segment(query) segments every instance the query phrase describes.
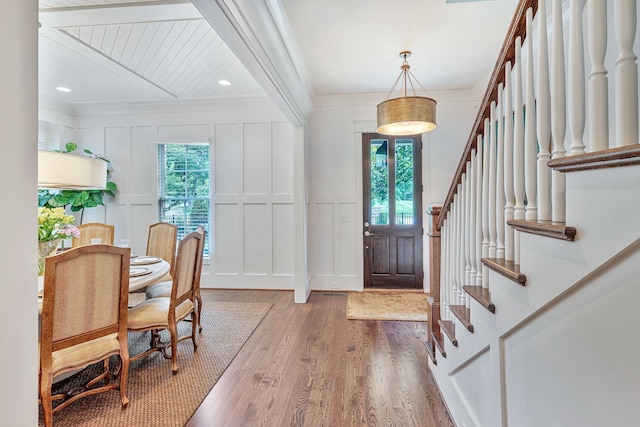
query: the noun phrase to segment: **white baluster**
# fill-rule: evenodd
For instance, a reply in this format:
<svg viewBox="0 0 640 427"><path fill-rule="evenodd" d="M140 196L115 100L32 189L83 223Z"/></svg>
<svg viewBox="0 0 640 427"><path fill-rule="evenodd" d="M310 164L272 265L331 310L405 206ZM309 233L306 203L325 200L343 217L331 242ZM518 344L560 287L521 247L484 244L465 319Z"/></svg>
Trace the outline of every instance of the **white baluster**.
<svg viewBox="0 0 640 427"><path fill-rule="evenodd" d="M551 171L547 164L551 156L549 149L550 141L550 103L548 47L546 18L547 16L545 2L539 2L538 17L538 47L536 105L537 138L538 142L537 185L537 214L535 218L527 206L527 219L551 220ZM529 195L529 186L527 186L527 199L530 204L533 197ZM532 59L532 48L528 48L531 57Z"/></svg>
<svg viewBox="0 0 640 427"><path fill-rule="evenodd" d="M515 198L513 180L513 147L514 143L513 138L513 106L511 84L511 63L510 61L505 64L504 110L505 121L504 130L504 139L505 143L504 150L504 183L505 203L504 207L505 225L505 253L504 258L512 262L514 258L514 230L505 223L514 218L514 204Z"/></svg>
<svg viewBox="0 0 640 427"><path fill-rule="evenodd" d="M454 220L453 225L452 248L452 263L451 268L454 294L452 296L452 305L459 305L459 289L458 266L459 230L458 216L459 206L459 193L454 198L453 215L452 219Z"/></svg>
<svg viewBox="0 0 640 427"><path fill-rule="evenodd" d="M514 190L516 203L514 209L514 220L525 220L525 207L524 203L525 197L524 146L524 122L522 92L522 76L521 71L522 67L521 54L521 37L516 37L515 60L513 71L514 113L514 161L513 165L514 175ZM514 262L519 265L520 255L520 232L514 230Z"/></svg>
<svg viewBox="0 0 640 427"><path fill-rule="evenodd" d="M585 87L584 72L585 74L583 43L582 12L583 3L582 0L570 0L570 25L568 77L569 85L569 120L571 135L571 145L569 148L569 155L583 154L585 150L583 138L585 123Z"/></svg>
<svg viewBox="0 0 640 427"><path fill-rule="evenodd" d="M453 219L453 203L452 203L448 218L448 228L447 233L448 247L447 268L448 290L448 306L455 304L454 278L452 274L453 245L454 227L455 227ZM448 312L447 317L449 320L453 317L449 307L447 311Z"/></svg>
<svg viewBox="0 0 640 427"><path fill-rule="evenodd" d="M447 219L445 216L441 230L441 248L440 271L440 281L441 279L440 288L440 316L442 320L448 320L447 314L448 304L448 290L450 285L448 279L447 261L449 249L448 244L448 228Z"/></svg>
<svg viewBox="0 0 640 427"><path fill-rule="evenodd" d="M448 279L447 261L449 249L448 244L448 229L447 218L445 218L441 229L441 249L440 272L441 270L440 278L441 282L440 287L441 291L440 298L440 315L442 320L448 320L447 314L448 304L448 290L450 285Z"/></svg>
<svg viewBox="0 0 640 427"><path fill-rule="evenodd" d="M489 138L490 130L489 119L485 117L484 124L483 148L482 173L482 232L483 236L482 245L482 258L489 258L489 246L490 242L489 231L489 153ZM488 283L488 267L483 264L483 287L487 289Z"/></svg>
<svg viewBox="0 0 640 427"><path fill-rule="evenodd" d="M463 234L464 230L464 226L463 222L464 216L464 199L462 195L463 192L462 187L462 183L460 183L457 189L457 193L461 195L458 200L459 204L457 214L458 229L456 243L457 253L458 251L457 260L457 266L456 266L458 281L458 305L465 305L466 301L465 293L462 288L464 279L465 260L464 259L464 238Z"/></svg>
<svg viewBox="0 0 640 427"><path fill-rule="evenodd" d="M476 278L475 282L476 286L483 286L482 275L483 265L481 261L482 253L482 152L482 135L477 135L477 144L475 176L475 184L476 188L475 193L475 229L475 246L477 269Z"/></svg>
<svg viewBox="0 0 640 427"><path fill-rule="evenodd" d="M554 0L552 14L551 91L551 126L553 147L552 154L552 159L564 158L566 153L564 143L566 127L566 103L564 49L562 10L562 0ZM552 170L552 221L565 222L566 202L566 182L564 173Z"/></svg>
<svg viewBox="0 0 640 427"><path fill-rule="evenodd" d="M536 108L541 109L540 100L536 106L536 97L534 83L534 67L532 27L532 10L528 9L526 15L526 32L528 36L525 41L526 45L527 59L525 71L525 89L524 152L525 184L527 205L526 206L526 220L536 221L538 215L537 206L537 188L538 162L537 158L538 154L538 148L536 138ZM543 82L544 78L544 74L539 80L539 89ZM540 69L540 61L544 53L542 52L538 64Z"/></svg>
<svg viewBox="0 0 640 427"><path fill-rule="evenodd" d="M608 124L608 82L607 71L604 64L607 47L607 0L592 0L587 3L588 29L588 45L592 67L589 76L589 100L588 111L589 135L590 139L588 150L593 151L604 150L608 148L609 131Z"/></svg>
<svg viewBox="0 0 640 427"><path fill-rule="evenodd" d="M490 240L489 245L489 258L496 258L496 250L497 246L496 239L497 232L496 221L496 179L497 175L496 160L496 148L497 140L496 136L495 119L496 104L493 100L490 105L490 122L489 157L488 163L489 177L488 208L489 222L489 236Z"/></svg>
<svg viewBox="0 0 640 427"><path fill-rule="evenodd" d="M503 104L503 83L499 83L498 88L498 101L496 110L497 126L497 141L496 149L497 153L496 160L496 247L496 258L504 258L505 250L505 231L504 208L505 204L504 183L504 118L502 106Z"/></svg>
<svg viewBox="0 0 640 427"><path fill-rule="evenodd" d="M463 208L462 227L463 235L461 244L462 244L464 267L464 280L463 285L467 285L470 284L471 261L470 256L470 245L469 220L470 216L469 209L469 177L470 161L467 161L465 170L467 171L462 176L462 182L463 188L462 192L463 202Z"/></svg>
<svg viewBox="0 0 640 427"><path fill-rule="evenodd" d="M633 46L635 38L637 21L636 0L615 0L614 5L614 26L619 55L616 61L615 76L615 92L616 126L617 135L616 146L626 146L638 143L638 67L636 62L637 58L633 51Z"/></svg>
<svg viewBox="0 0 640 427"><path fill-rule="evenodd" d="M450 304L455 305L459 304L458 297L457 263L457 249L458 245L457 241L458 231L457 213L458 207L458 196L457 192L454 196L453 202L451 206L451 219L452 223L451 227L451 243L450 250L451 254L450 265L452 289L452 294L450 300Z"/></svg>
<svg viewBox="0 0 640 427"><path fill-rule="evenodd" d="M476 172L477 166L476 153L476 149L472 147L469 174L469 215L467 219L469 226L469 230L468 234L469 238L468 243L470 263L470 275L468 283L470 285L475 285L478 269L476 249L476 219L477 215L476 204Z"/></svg>

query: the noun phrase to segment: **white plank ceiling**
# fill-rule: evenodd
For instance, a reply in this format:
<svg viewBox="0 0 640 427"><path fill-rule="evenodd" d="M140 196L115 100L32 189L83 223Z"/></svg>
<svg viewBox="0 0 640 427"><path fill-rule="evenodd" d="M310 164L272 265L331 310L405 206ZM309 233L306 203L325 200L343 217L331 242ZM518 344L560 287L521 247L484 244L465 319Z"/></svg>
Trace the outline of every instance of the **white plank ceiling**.
<svg viewBox="0 0 640 427"><path fill-rule="evenodd" d="M40 0L40 64L39 83L41 92L64 99L70 103L171 102L265 96L262 90L213 29L201 16L191 3L170 4L149 1L126 6L127 1L67 0ZM54 89L58 86L70 87L71 92L62 95ZM220 86L218 80L231 80L232 86Z"/></svg>
<svg viewBox="0 0 640 427"><path fill-rule="evenodd" d="M264 91L189 0L40 0L40 93L64 99L71 104L137 102L178 102L266 96ZM518 0L467 1L455 4L448 0L227 0L223 3L242 7L251 14L258 10L282 11L286 38L295 41L288 48L305 82L309 82L311 95L373 93L386 94L400 72L399 52L407 49L413 52L409 62L417 79L429 91L471 89L491 72ZM73 91L64 95L56 91L55 86L67 86ZM222 79L232 81L232 86L223 87L216 82Z"/></svg>

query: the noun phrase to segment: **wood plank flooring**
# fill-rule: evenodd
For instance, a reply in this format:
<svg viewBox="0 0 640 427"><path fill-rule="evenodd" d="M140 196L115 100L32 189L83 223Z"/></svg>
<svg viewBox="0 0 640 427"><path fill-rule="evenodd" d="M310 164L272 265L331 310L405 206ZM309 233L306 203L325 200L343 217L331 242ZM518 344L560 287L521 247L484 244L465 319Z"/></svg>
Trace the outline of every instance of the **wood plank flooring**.
<svg viewBox="0 0 640 427"><path fill-rule="evenodd" d="M441 399L428 367L426 350L423 343L426 336L426 323L412 322L351 321L345 318L347 293L333 292L313 292L307 304L294 304L291 291L202 290L204 300L259 302L274 302L272 308L187 424L188 427L207 426L243 427L258 426L276 427L285 426L409 426L432 427L454 426Z"/></svg>

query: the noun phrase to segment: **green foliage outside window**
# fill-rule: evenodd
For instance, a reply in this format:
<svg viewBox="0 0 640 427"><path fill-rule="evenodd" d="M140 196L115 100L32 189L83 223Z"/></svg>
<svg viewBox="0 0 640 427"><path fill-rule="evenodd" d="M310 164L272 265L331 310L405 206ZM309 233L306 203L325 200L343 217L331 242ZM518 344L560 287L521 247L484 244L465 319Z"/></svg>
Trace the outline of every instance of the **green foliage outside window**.
<svg viewBox="0 0 640 427"><path fill-rule="evenodd" d="M396 144L396 214L413 214L413 149L412 144ZM385 163L376 164L376 151L379 146L371 144L371 187L372 205L376 205L383 206L381 213L388 214L388 167Z"/></svg>
<svg viewBox="0 0 640 427"><path fill-rule="evenodd" d="M196 229L201 224L208 232L209 226L210 195L209 188L209 144L160 144L159 149L159 220L172 223L178 226L178 238L180 239ZM209 253L209 235L207 235L207 242L205 246L205 254Z"/></svg>

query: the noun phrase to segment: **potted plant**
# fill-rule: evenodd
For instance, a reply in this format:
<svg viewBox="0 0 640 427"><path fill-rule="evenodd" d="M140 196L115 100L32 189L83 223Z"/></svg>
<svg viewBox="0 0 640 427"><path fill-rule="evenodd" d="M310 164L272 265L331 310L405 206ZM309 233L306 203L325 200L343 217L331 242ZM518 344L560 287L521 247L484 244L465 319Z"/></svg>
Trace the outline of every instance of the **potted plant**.
<svg viewBox="0 0 640 427"><path fill-rule="evenodd" d="M114 197L117 190L117 185L113 182L109 180L111 174L108 165L107 170L107 183L105 189L83 190L61 190L57 193L53 193L48 190L39 190L38 195L39 206L51 208L61 207L65 208L69 206L71 212L80 212L80 223L81 225L85 208L91 208L104 205L103 197L106 195ZM64 153L71 153L79 147L74 142L68 142L65 146L65 151L55 150ZM102 157L96 155L88 149L82 150L90 156L104 160L110 165L110 161Z"/></svg>

